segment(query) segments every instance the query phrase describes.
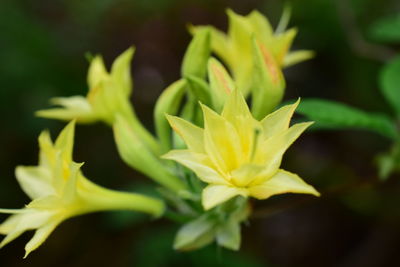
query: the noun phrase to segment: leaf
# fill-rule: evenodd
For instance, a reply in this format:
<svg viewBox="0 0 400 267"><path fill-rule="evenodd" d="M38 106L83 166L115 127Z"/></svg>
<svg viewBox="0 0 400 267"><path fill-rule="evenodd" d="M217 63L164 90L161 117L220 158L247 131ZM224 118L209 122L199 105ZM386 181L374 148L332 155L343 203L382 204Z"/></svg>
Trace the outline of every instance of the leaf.
<svg viewBox="0 0 400 267"><path fill-rule="evenodd" d="M198 218L188 223L181 227L176 236L174 243L174 249L181 250L191 250L200 248L212 242L214 238L215 233L214 232L215 221L210 218L208 214L204 214Z"/></svg>
<svg viewBox="0 0 400 267"><path fill-rule="evenodd" d="M400 55L384 66L381 73L380 78L380 88L387 101L391 104L392 108L396 111L397 115L400 116Z"/></svg>
<svg viewBox="0 0 400 267"><path fill-rule="evenodd" d="M377 160L378 169L379 173L379 178L382 180L386 180L393 172L397 172L400 171L400 143L396 142L393 146L390 151L380 155L378 155Z"/></svg>
<svg viewBox="0 0 400 267"><path fill-rule="evenodd" d="M217 244L228 249L235 250L235 251L239 250L241 241L240 224L239 222L233 219L229 219L225 224L219 225L217 231L216 236Z"/></svg>
<svg viewBox="0 0 400 267"><path fill-rule="evenodd" d="M299 113L316 122L314 128L320 128L342 129L355 128L367 130L375 132L389 138L394 139L397 134L396 129L391 119L384 115L380 114L366 112L346 105L338 102L331 101L320 99L304 99L300 104L296 111Z"/></svg>
<svg viewBox="0 0 400 267"><path fill-rule="evenodd" d="M375 41L386 43L396 43L400 42L400 14L396 14L396 15L387 16L379 19L376 21L369 27L368 32L369 37Z"/></svg>

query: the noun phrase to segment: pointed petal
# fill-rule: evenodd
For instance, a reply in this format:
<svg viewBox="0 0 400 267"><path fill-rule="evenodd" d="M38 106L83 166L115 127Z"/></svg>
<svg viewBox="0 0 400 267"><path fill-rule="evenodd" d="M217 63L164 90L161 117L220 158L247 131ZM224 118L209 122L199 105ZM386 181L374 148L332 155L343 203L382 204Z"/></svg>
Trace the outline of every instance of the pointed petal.
<svg viewBox="0 0 400 267"><path fill-rule="evenodd" d="M22 189L31 199L35 199L47 195L54 194L55 192L51 184L51 175L49 170L40 167L22 166L18 166L15 171L16 177Z"/></svg>
<svg viewBox="0 0 400 267"><path fill-rule="evenodd" d="M310 185L306 183L297 175L281 169L271 178L263 183L259 185L255 186L249 188L249 195L259 199L264 199L268 198L273 195L287 193L296 193L311 194L317 196L321 195Z"/></svg>
<svg viewBox="0 0 400 267"><path fill-rule="evenodd" d="M64 121L69 121L75 119L81 123L89 123L94 122L97 118L93 113L91 105L87 101L85 97L79 96L74 96L70 97L66 97L52 98L51 101L52 104L62 106L59 108L53 108L44 110L40 110L34 113L36 116L44 118L63 120Z"/></svg>
<svg viewBox="0 0 400 267"><path fill-rule="evenodd" d="M248 20L252 26L254 32L257 38L258 38L263 41L272 38L273 34L273 30L271 25L266 16L265 16L258 11L254 9L247 17Z"/></svg>
<svg viewBox="0 0 400 267"><path fill-rule="evenodd" d="M231 48L229 44L229 41L225 33L219 30L212 26L197 26L189 25L189 30L193 36L194 33L206 28L210 29L211 35L211 45L212 49L223 61L229 65L232 63L231 50Z"/></svg>
<svg viewBox="0 0 400 267"><path fill-rule="evenodd" d="M131 47L125 51L119 56L115 59L111 68L111 77L121 90L125 96L129 96L131 93L132 89L132 85L131 70L130 66L135 49L134 47Z"/></svg>
<svg viewBox="0 0 400 267"><path fill-rule="evenodd" d="M241 117L245 119L253 119L253 118L250 111L246 101L239 89L236 89L232 91L232 92L229 96L225 104L221 115L233 124L235 124L236 120Z"/></svg>
<svg viewBox="0 0 400 267"><path fill-rule="evenodd" d="M195 172L199 179L207 183L218 184L223 184L228 185L229 183L211 166L212 164L209 159L205 154L196 153L186 150L172 150L162 157L166 159L174 160L185 166Z"/></svg>
<svg viewBox="0 0 400 267"><path fill-rule="evenodd" d="M26 210L25 213L13 215L0 226L1 230L7 233L7 235L0 244L0 248L4 247L7 244L15 239L19 236L24 232L28 230L37 229L44 225L50 218L53 214L50 212L44 211Z"/></svg>
<svg viewBox="0 0 400 267"><path fill-rule="evenodd" d="M275 173L278 169L281 163L283 155L290 146L313 122L308 122L304 123L299 123L294 125L285 131L268 139L263 142L262 146L258 149L255 157L255 161L259 164L266 164L264 171L260 175L263 177L269 177ZM256 184L260 182L260 179L255 179L252 184Z"/></svg>
<svg viewBox="0 0 400 267"><path fill-rule="evenodd" d="M46 168L51 168L51 166L53 166L55 158L55 151L54 146L49 133L48 131L42 131L38 139L40 152L39 153L39 165L40 165Z"/></svg>
<svg viewBox="0 0 400 267"><path fill-rule="evenodd" d="M48 236L52 233L59 223L58 221L53 221L55 222L49 223L47 224L37 230L31 240L26 244L25 249L26 252L24 258L26 258L30 253L36 249L43 243L44 243Z"/></svg>
<svg viewBox="0 0 400 267"><path fill-rule="evenodd" d="M261 165L251 164L244 164L237 169L232 172L231 173L232 179L232 183L239 187L245 187L249 185L258 175L258 174L264 170L265 166Z"/></svg>
<svg viewBox="0 0 400 267"><path fill-rule="evenodd" d="M242 53L247 56L251 51L251 40L250 38L253 33L252 26L246 18L246 17L240 15L236 13L232 10L228 8L227 13L229 19L229 23L228 36L232 39L232 44L236 53Z"/></svg>
<svg viewBox="0 0 400 267"><path fill-rule="evenodd" d="M315 56L315 52L310 50L297 50L299 51L294 51L289 53L284 57L283 66L286 68L301 62L304 61L311 59Z"/></svg>
<svg viewBox="0 0 400 267"><path fill-rule="evenodd" d="M63 197L64 201L67 203L74 201L75 199L77 188L77 184L78 180L81 176L80 175L80 169L83 165L83 163L78 163L72 162L69 167L70 173L70 174L64 188Z"/></svg>
<svg viewBox="0 0 400 267"><path fill-rule="evenodd" d="M74 139L75 125L75 121L71 121L61 132L58 136L55 142L55 148L60 151L61 151L62 155L62 158L68 162L72 162L72 158Z"/></svg>
<svg viewBox="0 0 400 267"><path fill-rule="evenodd" d="M201 105L203 111L204 121L204 135L205 149L208 155L219 171L226 173L231 170L236 169L241 158L240 138L234 126L225 119L206 106Z"/></svg>
<svg viewBox="0 0 400 267"><path fill-rule="evenodd" d="M190 151L201 153L204 153L204 130L185 120L175 116L166 115L168 121L171 126L174 130L174 131L178 133L185 142Z"/></svg>
<svg viewBox="0 0 400 267"><path fill-rule="evenodd" d="M224 105L230 93L234 90L235 86L234 82L223 65L219 61L214 58L210 58L208 62L208 75L210 83L211 93L211 99L215 110L220 111Z"/></svg>
<svg viewBox="0 0 400 267"><path fill-rule="evenodd" d="M0 224L0 234L5 235L6 235L12 232L15 228L17 224L21 219L22 218L20 217L24 215L20 213L18 214L14 214L10 216L4 221ZM8 210L0 210L1 213L8 213ZM21 213L24 213L24 209L23 209L18 210L23 212Z"/></svg>
<svg viewBox="0 0 400 267"><path fill-rule="evenodd" d="M208 210L234 197L238 195L241 195L245 197L247 196L247 191L244 189L234 187L230 187L225 185L209 185L203 190L202 195L202 204L205 210Z"/></svg>
<svg viewBox="0 0 400 267"><path fill-rule="evenodd" d="M24 231L13 231L9 233L8 233L6 237L4 237L0 244L0 249L20 236Z"/></svg>
<svg viewBox="0 0 400 267"><path fill-rule="evenodd" d="M279 66L283 66L284 58L288 52L294 39L297 34L297 29L293 29L286 30L283 34L275 35L275 40L274 38L273 43L268 45L273 50L273 54L276 61Z"/></svg>
<svg viewBox="0 0 400 267"><path fill-rule="evenodd" d="M291 105L287 105L268 115L261 121L263 128L264 137L265 139L281 133L289 128L290 121L292 116L300 101L300 99L298 99L295 103Z"/></svg>
<svg viewBox="0 0 400 267"><path fill-rule="evenodd" d="M248 161L250 156L255 136L257 129L261 128L259 122L254 119L242 94L239 89L235 89L231 94L228 99L225 105L222 113L222 117L226 119L235 127L240 139L239 140L242 152L242 157L243 161Z"/></svg>
<svg viewBox="0 0 400 267"><path fill-rule="evenodd" d="M35 199L32 201L27 205L26 204L26 208L32 209L43 210L47 210L51 209L58 208L64 205L66 203L63 203L60 197L56 195L50 195Z"/></svg>
<svg viewBox="0 0 400 267"><path fill-rule="evenodd" d="M101 56L95 56L92 60L89 67L87 78L87 82L89 86L89 90L91 90L97 87L100 82L109 77L109 75L105 67L103 59Z"/></svg>

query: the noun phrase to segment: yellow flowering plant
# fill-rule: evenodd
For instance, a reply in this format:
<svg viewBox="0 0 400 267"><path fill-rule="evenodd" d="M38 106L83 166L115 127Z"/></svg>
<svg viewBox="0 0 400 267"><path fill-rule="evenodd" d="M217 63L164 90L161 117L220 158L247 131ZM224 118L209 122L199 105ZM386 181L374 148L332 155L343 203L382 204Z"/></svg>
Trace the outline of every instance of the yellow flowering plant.
<svg viewBox="0 0 400 267"><path fill-rule="evenodd" d="M54 143L50 139L49 133L45 130L39 137L39 144L40 150L38 166L17 166L16 171L16 177L22 189L33 200L22 209L0 209L0 212L13 214L0 225L0 234L7 235L0 244L3 247L26 231L36 230L35 234L25 247L26 252L25 257L31 252L40 246L57 226L66 219L79 215L98 211L115 210L130 210L144 212L157 217L163 213L164 205L162 200L140 194L120 192L102 187L88 180L82 173L81 168L82 164L77 163L72 160L73 144L75 123L71 122L62 131Z"/></svg>
<svg viewBox="0 0 400 267"><path fill-rule="evenodd" d="M282 99L284 93L285 83L281 68L291 66L305 60L312 58L314 53L308 50L302 50L291 52L290 47L297 33L297 29L294 28L286 30L286 26L290 16L290 9L286 8L282 16L281 22L275 31L266 17L259 12L255 10L245 16L239 15L229 8L227 12L229 23L228 33L226 34L212 26L190 26L190 30L193 34L199 31L209 30L211 37L211 49L229 68L232 72L236 84L246 97L250 92L255 103L252 107L252 111L256 118L261 119L266 115L275 109Z"/></svg>
<svg viewBox="0 0 400 267"><path fill-rule="evenodd" d="M148 213L155 216L163 216L182 224L175 238L173 247L178 250L191 250L200 248L215 241L220 246L234 250L240 249L242 223L248 220L252 212L249 198L264 200L274 195L286 193L298 193L319 196L317 190L295 174L281 168L282 159L285 152L291 145L313 122L306 122L290 125L290 121L300 101L276 109L283 96L285 83L282 68L310 57L311 51L290 53L288 49L297 31L293 30L273 32L268 20L257 11L242 17L229 9L230 28L227 36L211 27L192 27L194 36L184 56L181 71L181 78L166 88L157 100L154 111L155 136L146 129L138 119L130 102L133 84L130 74L130 63L135 49L130 48L117 57L108 73L101 56L96 56L91 60L87 78L89 91L86 97L80 96L55 98L51 101L61 107L38 111L37 115L41 117L70 121L53 145L47 131L39 136L40 156L39 165L34 167L17 167L16 175L22 188L32 200L25 208L14 210L0 210L0 212L13 214L0 227L0 233L7 235L0 246L4 246L27 230L36 230L36 234L26 246L27 254L38 247L61 222L71 217L95 211L123 209ZM81 123L104 122L112 128L116 145L123 161L155 182L162 200L137 193L123 193L101 187L89 181L81 172L81 165L72 161L72 151L75 121ZM222 59L223 63L212 56L213 52ZM250 108L245 99L251 94Z"/></svg>

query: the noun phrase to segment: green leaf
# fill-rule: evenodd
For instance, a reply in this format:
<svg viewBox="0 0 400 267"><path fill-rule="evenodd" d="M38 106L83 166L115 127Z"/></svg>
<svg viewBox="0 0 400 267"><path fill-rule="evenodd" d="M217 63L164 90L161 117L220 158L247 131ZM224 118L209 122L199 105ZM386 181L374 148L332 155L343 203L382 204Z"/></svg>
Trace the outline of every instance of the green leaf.
<svg viewBox="0 0 400 267"><path fill-rule="evenodd" d="M381 180L385 180L394 172L396 172L400 171L400 142L396 142L393 146L389 152L382 154L377 157L377 161L379 173L379 177Z"/></svg>
<svg viewBox="0 0 400 267"><path fill-rule="evenodd" d="M225 223L221 225L219 225L217 231L216 236L217 244L228 249L235 250L239 250L241 241L240 224L241 223L234 219L230 219Z"/></svg>
<svg viewBox="0 0 400 267"><path fill-rule="evenodd" d="M191 250L200 248L209 244L214 240L215 232L214 228L216 222L210 218L209 214L204 214L198 218L188 223L181 227L176 236L174 243L174 249L181 250Z"/></svg>
<svg viewBox="0 0 400 267"><path fill-rule="evenodd" d="M391 104L392 108L396 111L397 115L400 116L400 57L396 57L396 58L384 66L381 73L380 78L380 84L381 90L387 101Z"/></svg>
<svg viewBox="0 0 400 267"><path fill-rule="evenodd" d="M296 111L296 112L305 116L309 119L316 121L314 128L323 128L338 129L355 128L367 130L375 132L392 139L396 138L397 133L393 122L387 116L380 114L366 112L337 102L320 99L303 99Z"/></svg>
<svg viewBox="0 0 400 267"><path fill-rule="evenodd" d="M400 42L400 14L395 14L397 15L393 15L381 18L373 23L369 28L368 33L369 36L372 40L385 43L395 43Z"/></svg>

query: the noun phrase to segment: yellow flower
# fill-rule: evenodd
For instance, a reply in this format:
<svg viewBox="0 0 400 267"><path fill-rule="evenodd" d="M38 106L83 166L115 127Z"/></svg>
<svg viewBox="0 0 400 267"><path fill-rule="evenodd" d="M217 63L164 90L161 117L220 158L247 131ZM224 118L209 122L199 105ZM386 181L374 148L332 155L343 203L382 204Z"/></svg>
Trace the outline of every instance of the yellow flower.
<svg viewBox="0 0 400 267"><path fill-rule="evenodd" d="M251 39L255 38L260 50L263 52L269 68L274 69L275 75L280 78L281 67L289 66L311 58L313 55L312 51L302 50L294 52L289 52L290 47L293 40L297 33L297 30L293 28L283 32L274 31L267 18L257 11L253 11L246 16L242 16L229 9L227 11L229 19L229 28L227 34L211 26L195 26L191 27L191 32L196 32L204 27L208 27L211 31L211 43L212 49L229 67L232 71L238 86L246 96L250 89L249 84L250 78L253 70L254 50Z"/></svg>
<svg viewBox="0 0 400 267"><path fill-rule="evenodd" d="M318 192L296 175L280 168L281 161L284 153L288 148L312 122L299 123L289 127L290 119L298 104L288 105L268 115L263 120L258 121L253 118L243 97L239 90L233 90L225 104L221 116L202 104L204 119L204 130L178 117L168 116L169 121L173 129L180 135L187 145L187 150L173 150L166 154L164 158L174 160L192 170L203 181L208 184L202 192L202 205L207 210L238 195L260 199L266 199L273 195L285 193L304 193L319 196Z"/></svg>
<svg viewBox="0 0 400 267"><path fill-rule="evenodd" d="M132 83L130 69L130 65L135 49L131 47L119 56L114 62L109 73L106 69L103 60L101 56L95 56L92 60L88 71L87 82L89 87L89 91L86 97L81 96L63 97L58 97L51 100L53 104L63 106L59 108L38 111L37 115L41 117L65 120L69 121L75 119L81 123L89 123L101 120L112 125L114 121L116 113L130 113L129 98L132 91Z"/></svg>
<svg viewBox="0 0 400 267"><path fill-rule="evenodd" d="M7 235L0 244L0 248L12 241L26 231L31 230L36 230L32 239L27 243L25 248L26 252L25 257L31 252L40 246L56 227L63 221L71 217L90 212L119 209L141 211L158 216L164 211L163 201L138 194L118 192L101 187L91 182L84 177L80 169L81 165L72 161L72 155L74 132L74 122L71 122L61 133L53 145L48 132L43 132L39 138L40 153L38 166L20 166L16 168L16 177L22 189L33 200L22 209L0 209L1 213L13 214L0 225L0 234Z"/></svg>
<svg viewBox="0 0 400 267"><path fill-rule="evenodd" d="M60 108L55 108L37 111L36 115L40 117L70 121L75 120L79 123L90 123L102 121L112 126L116 121L117 116L122 116L127 120L140 138L155 154L159 154L159 145L155 139L139 121L130 102L130 96L132 92L133 83L131 77L130 64L135 50L132 46L115 59L112 65L110 73L106 70L103 60L101 56L95 56L92 60L89 69L87 79L89 91L86 97L81 96L63 97L59 97L51 99L52 104L63 106Z"/></svg>

